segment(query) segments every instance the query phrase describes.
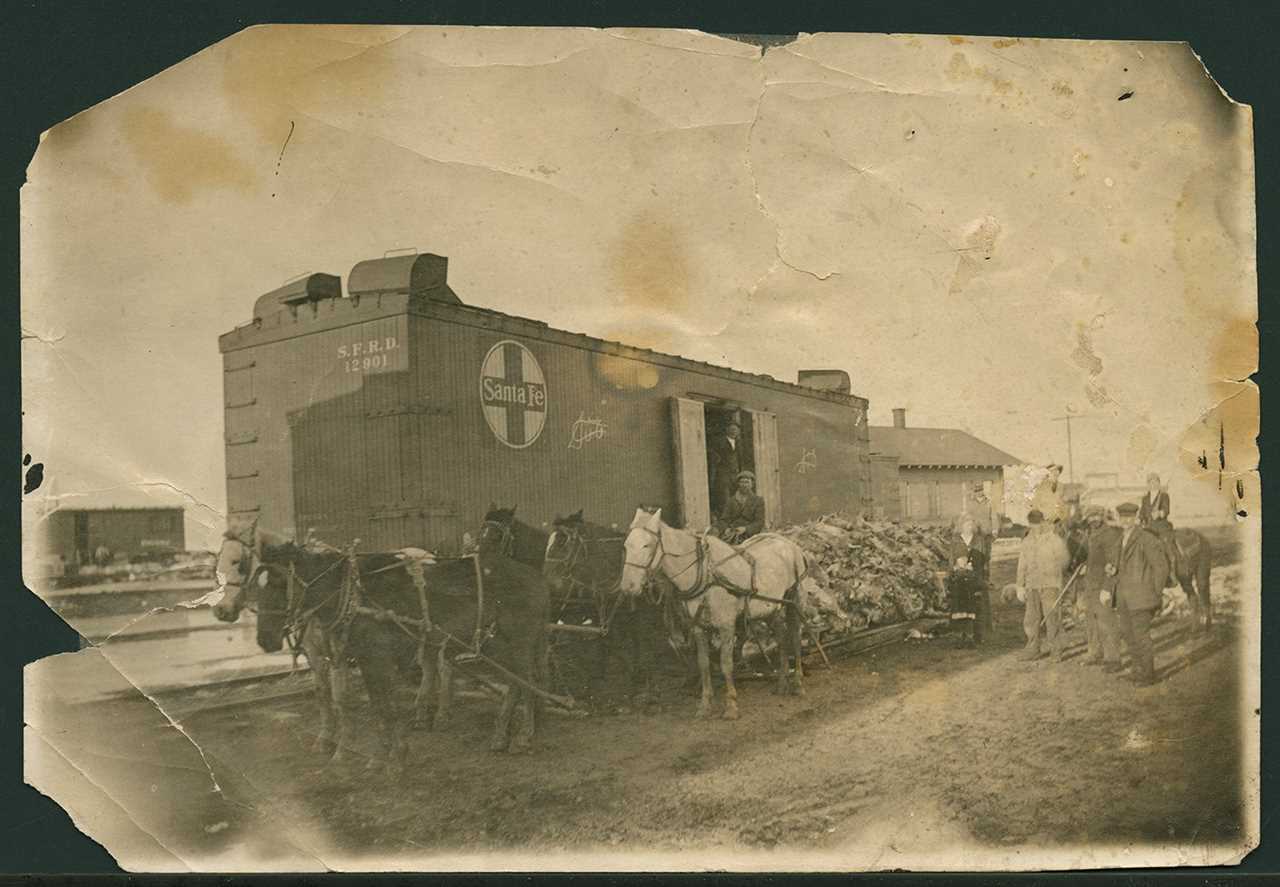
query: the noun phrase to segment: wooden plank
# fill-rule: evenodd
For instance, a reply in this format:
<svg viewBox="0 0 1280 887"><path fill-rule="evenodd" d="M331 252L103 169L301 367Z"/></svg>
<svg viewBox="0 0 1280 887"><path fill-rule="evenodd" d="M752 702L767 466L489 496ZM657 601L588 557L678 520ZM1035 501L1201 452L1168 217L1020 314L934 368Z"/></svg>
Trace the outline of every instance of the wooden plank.
<svg viewBox="0 0 1280 887"><path fill-rule="evenodd" d="M680 515L684 528L700 532L711 524L704 408L702 403L686 398L672 397L671 408L674 462L676 470L676 483Z"/></svg>

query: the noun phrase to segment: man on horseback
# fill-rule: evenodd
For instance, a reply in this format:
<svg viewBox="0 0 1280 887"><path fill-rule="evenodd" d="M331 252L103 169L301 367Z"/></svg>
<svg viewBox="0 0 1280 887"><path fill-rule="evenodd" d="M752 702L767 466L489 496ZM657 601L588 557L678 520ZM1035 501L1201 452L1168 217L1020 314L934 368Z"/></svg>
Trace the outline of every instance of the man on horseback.
<svg viewBox="0 0 1280 887"><path fill-rule="evenodd" d="M762 532L764 528L765 507L763 498L754 493L754 474L747 469L738 473L736 491L727 501L713 523L712 532L723 540L732 544L749 538Z"/></svg>
<svg viewBox="0 0 1280 887"><path fill-rule="evenodd" d="M1183 572L1180 568L1180 553L1176 544L1173 527L1169 519L1170 509L1170 495L1162 486L1160 476L1155 473L1150 473L1147 478L1148 490L1144 495L1139 507L1139 525L1157 536L1165 547L1170 569L1166 587L1174 587L1177 583L1177 577Z"/></svg>

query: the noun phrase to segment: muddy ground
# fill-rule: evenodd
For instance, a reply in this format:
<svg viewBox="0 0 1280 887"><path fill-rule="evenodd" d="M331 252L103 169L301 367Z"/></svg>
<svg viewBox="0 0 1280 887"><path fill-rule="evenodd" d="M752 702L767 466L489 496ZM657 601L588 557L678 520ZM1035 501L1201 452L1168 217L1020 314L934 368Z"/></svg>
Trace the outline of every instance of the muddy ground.
<svg viewBox="0 0 1280 887"><path fill-rule="evenodd" d="M741 721L694 720L695 695L672 689L656 704L583 719L548 717L532 755L516 756L486 752L494 705L463 698L447 731L412 734L410 770L397 780L366 774L360 762L332 769L308 751L317 726L310 698L297 696L252 706L194 712L182 718L234 804L292 825L301 845L356 858L371 854L515 849L542 852L641 847L669 851L709 847L821 850L934 842L1009 849L1083 844L1236 842L1242 827L1239 640L1237 623L1239 567L1215 567L1218 625L1206 636L1192 636L1175 614L1158 621L1155 633L1159 684L1141 689L1082 663L1083 639L1074 629L1071 660L1021 663L1013 655L1023 642L1020 605L996 605L996 639L982 649L963 648L948 636L906 641L811 670L804 698L774 696L768 683L748 683L740 691ZM361 743L372 752L375 735L365 720Z"/></svg>

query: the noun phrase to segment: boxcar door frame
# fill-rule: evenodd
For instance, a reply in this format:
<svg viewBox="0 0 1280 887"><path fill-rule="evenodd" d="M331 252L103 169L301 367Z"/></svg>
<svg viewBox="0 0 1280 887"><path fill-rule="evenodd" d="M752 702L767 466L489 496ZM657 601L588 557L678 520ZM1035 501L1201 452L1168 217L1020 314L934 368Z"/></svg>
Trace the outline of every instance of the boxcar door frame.
<svg viewBox="0 0 1280 887"><path fill-rule="evenodd" d="M764 499L766 528L778 527L782 519L777 416L771 412L759 410L747 410L751 414L752 436L752 445L754 457L757 493Z"/></svg>
<svg viewBox="0 0 1280 887"><path fill-rule="evenodd" d="M672 427L674 475L678 507L684 528L700 532L711 524L710 493L707 475L707 452L704 404L700 401L677 396L670 399Z"/></svg>

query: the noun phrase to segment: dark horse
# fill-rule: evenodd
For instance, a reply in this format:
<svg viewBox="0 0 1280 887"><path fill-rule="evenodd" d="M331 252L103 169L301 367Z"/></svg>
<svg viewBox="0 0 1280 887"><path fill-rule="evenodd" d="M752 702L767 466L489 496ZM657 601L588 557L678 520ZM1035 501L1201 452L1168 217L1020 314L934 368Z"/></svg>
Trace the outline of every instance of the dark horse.
<svg viewBox="0 0 1280 887"><path fill-rule="evenodd" d="M651 696L655 657L650 638L662 635L661 614L651 602L621 595L619 585L622 569L625 537L615 531L587 522L580 510L566 517L556 516L547 545L543 570L556 607L553 618L586 609L604 632L598 643L597 678L606 679L610 652L620 651L627 667L627 686L640 702Z"/></svg>
<svg viewBox="0 0 1280 887"><path fill-rule="evenodd" d="M1190 622L1192 632L1208 631L1212 625L1212 610L1210 598L1210 577L1212 561L1212 548L1206 537L1198 531L1190 528L1182 528L1173 530L1173 541L1178 550L1170 567L1170 587L1175 579L1182 589L1191 608ZM1067 542L1071 558L1068 574L1087 559L1088 529L1086 519L1075 519L1068 525ZM1084 583L1076 583L1082 588Z"/></svg>
<svg viewBox="0 0 1280 887"><path fill-rule="evenodd" d="M1177 550L1173 572L1191 607L1191 624L1193 632L1208 631L1212 626L1212 610L1210 598L1210 577L1212 561L1212 549L1206 537L1198 531L1190 528L1180 528L1173 531L1173 540Z"/></svg>
<svg viewBox="0 0 1280 887"><path fill-rule="evenodd" d="M391 769L402 767L407 751L403 729L406 718L399 712L394 692L399 677L420 668L419 690L413 711L429 728L433 721L432 704L436 696L447 698L438 680L439 662L459 653L479 654L520 679L538 684L540 659L536 654L544 642L546 597L540 574L512 562L499 551L493 534L483 531L475 556L445 560L407 558L401 554L355 554L307 549L290 542L260 546L260 568L273 578L259 591L258 644L268 652L277 651L307 624L320 624L339 648L338 659L352 661L359 667L381 732L384 759ZM513 707L528 691L514 683L495 719L492 750L527 750L534 734L533 706L514 738L508 737Z"/></svg>

